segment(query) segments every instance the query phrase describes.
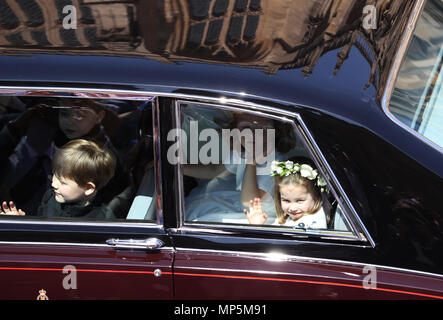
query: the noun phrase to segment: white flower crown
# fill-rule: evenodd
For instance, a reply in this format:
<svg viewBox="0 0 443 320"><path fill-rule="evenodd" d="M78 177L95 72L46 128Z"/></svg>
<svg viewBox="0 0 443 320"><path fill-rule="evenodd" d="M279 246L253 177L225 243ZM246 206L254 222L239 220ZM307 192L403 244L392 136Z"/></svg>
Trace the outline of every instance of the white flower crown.
<svg viewBox="0 0 443 320"><path fill-rule="evenodd" d="M329 189L327 185L326 181L321 174L319 174L317 170L312 168L309 164L302 164L291 162L293 161L273 161L271 167L271 176L277 176L277 175L281 177L288 176L292 174L300 173L301 176L311 181L315 180L315 185L319 187L322 192L329 192Z"/></svg>

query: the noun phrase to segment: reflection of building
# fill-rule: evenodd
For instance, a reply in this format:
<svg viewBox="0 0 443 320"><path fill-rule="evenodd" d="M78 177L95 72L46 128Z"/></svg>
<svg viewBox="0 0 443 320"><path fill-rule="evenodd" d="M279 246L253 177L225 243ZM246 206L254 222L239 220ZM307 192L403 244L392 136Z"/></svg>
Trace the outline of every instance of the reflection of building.
<svg viewBox="0 0 443 320"><path fill-rule="evenodd" d="M335 72L338 72L347 57L352 46L356 46L372 68L371 78L367 81L377 86L386 82L387 74L382 75L378 74L380 67L390 63L394 54L395 45L402 33L397 31L405 26L408 17L414 5L414 1L392 0L309 0L293 0L170 0L153 2L140 2L139 10L146 19L140 18L141 32L146 48L150 51L165 55L172 59L194 59L227 63L238 65L262 67L266 73L274 73L281 69L303 68L302 73L307 76L312 72L320 56L329 51L342 48L338 54ZM374 5L377 21L377 29L363 29L363 8L367 5ZM158 12L159 8L164 16L149 15L150 12Z"/></svg>
<svg viewBox="0 0 443 320"><path fill-rule="evenodd" d="M133 30L131 28L134 22L135 6L130 4L122 3L125 1L107 1L91 0L0 0L0 44L4 47L10 45L29 46L45 48L81 48L86 47L96 49L106 49L108 44L113 48L127 49L132 43ZM75 9L77 29L63 29L63 21L72 11L63 11L63 7L73 5Z"/></svg>
<svg viewBox="0 0 443 320"><path fill-rule="evenodd" d="M123 54L145 56L163 61L178 61L187 59L262 68L267 73L274 73L281 69L302 68L303 75L309 75L313 70L320 56L329 51L341 48L338 55L335 73L339 71L352 46L357 47L372 68L372 75L368 82L378 87L385 83L388 74L378 74L381 66L384 71L391 62L397 43L403 33L397 31L403 29L414 5L414 1L394 0L230 0L25 0L0 0L0 47L19 46L36 50L64 50L106 54ZM77 29L64 29L62 24L64 16L63 7L67 5L74 5L77 9ZM367 5L376 6L377 29L363 29L363 8Z"/></svg>

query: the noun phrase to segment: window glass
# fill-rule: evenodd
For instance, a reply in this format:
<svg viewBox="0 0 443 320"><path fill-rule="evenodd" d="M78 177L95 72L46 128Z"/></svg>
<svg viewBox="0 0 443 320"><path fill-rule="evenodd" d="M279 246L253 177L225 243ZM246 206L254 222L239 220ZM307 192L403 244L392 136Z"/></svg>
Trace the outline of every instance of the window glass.
<svg viewBox="0 0 443 320"><path fill-rule="evenodd" d="M409 48L400 69L390 101L389 108L390 112L402 122L438 145L443 148L443 106L442 75L443 38L441 32L443 25L443 4L441 0L428 0L421 15L418 20Z"/></svg>
<svg viewBox="0 0 443 320"><path fill-rule="evenodd" d="M174 142L168 149L168 161L174 164L180 164L182 168L184 220L185 224L212 224L239 225L269 228L283 228L299 230L338 230L347 232L349 228L342 211L337 209L337 203L297 134L292 122L269 117L260 113L255 113L228 108L190 104L180 104L181 129L169 134L168 140Z"/></svg>
<svg viewBox="0 0 443 320"><path fill-rule="evenodd" d="M155 220L155 201L151 201L154 194L153 154L152 141L152 101L99 100L95 99L1 96L0 101L0 149L2 153L0 157L0 194L2 205L0 218L4 219L10 216L23 216L23 219L88 220Z"/></svg>

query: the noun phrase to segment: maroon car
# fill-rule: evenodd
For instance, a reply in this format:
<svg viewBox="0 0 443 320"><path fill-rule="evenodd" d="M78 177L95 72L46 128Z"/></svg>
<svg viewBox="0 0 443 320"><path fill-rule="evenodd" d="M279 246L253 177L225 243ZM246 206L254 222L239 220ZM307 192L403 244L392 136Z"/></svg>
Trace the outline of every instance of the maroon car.
<svg viewBox="0 0 443 320"><path fill-rule="evenodd" d="M440 199L443 186L443 99L441 83L443 3L438 0L395 0L365 1L313 0L309 1L233 0L77 1L33 0L0 2L0 192L2 204L0 219L0 299L95 299L262 300L327 299L443 299L443 207ZM95 182L92 194L75 176L59 174L53 163L70 140L91 140L115 157L115 173L101 188ZM266 314L266 304L219 305L212 314ZM310 198L297 199L282 181L293 174L302 177L317 189L302 189ZM83 193L81 200L60 200L63 194L57 182L72 185ZM307 201L310 207L302 212L289 207L297 201ZM184 305L177 314L189 314Z"/></svg>

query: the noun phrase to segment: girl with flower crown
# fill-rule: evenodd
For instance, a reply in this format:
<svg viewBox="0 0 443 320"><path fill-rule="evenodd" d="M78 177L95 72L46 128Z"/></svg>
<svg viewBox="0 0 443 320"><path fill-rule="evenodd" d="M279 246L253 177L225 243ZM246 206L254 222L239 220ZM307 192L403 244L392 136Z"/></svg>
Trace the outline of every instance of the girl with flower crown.
<svg viewBox="0 0 443 320"><path fill-rule="evenodd" d="M274 176L275 187L274 198L277 218L274 224L304 228L327 229L327 223L326 216L322 207L322 192L327 190L326 182L316 169L305 162L294 162L289 160L280 162L276 161L273 162L271 176ZM269 216L262 210L261 199L255 198L249 202L249 210L243 209L250 224L264 224Z"/></svg>

